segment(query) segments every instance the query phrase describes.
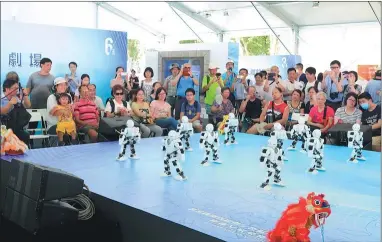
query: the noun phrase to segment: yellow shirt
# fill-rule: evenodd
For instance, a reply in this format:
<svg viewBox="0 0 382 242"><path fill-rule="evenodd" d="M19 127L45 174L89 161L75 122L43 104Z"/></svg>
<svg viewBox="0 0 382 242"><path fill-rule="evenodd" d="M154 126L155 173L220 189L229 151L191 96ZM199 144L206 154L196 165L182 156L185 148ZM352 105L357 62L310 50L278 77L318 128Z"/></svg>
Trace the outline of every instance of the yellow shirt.
<svg viewBox="0 0 382 242"><path fill-rule="evenodd" d="M69 110L62 113L60 111L60 115L58 117L58 122L68 122L73 121L73 118L71 110L69 108ZM58 107L57 111L62 110L66 110L68 109L64 106L60 105L58 105Z"/></svg>

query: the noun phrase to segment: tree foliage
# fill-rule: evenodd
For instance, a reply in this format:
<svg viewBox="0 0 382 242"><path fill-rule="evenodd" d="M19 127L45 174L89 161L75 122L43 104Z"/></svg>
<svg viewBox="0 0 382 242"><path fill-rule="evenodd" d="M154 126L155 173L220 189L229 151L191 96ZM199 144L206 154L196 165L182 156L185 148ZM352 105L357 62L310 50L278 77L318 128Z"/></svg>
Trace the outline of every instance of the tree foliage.
<svg viewBox="0 0 382 242"><path fill-rule="evenodd" d="M133 39L129 39L128 42L128 55L132 62L135 63L139 62L139 61L141 57L140 47L140 43L139 40Z"/></svg>
<svg viewBox="0 0 382 242"><path fill-rule="evenodd" d="M269 36L253 36L251 37L241 37L239 40L241 46L243 51L243 55L248 56L265 55L269 55L270 53L270 46L271 42ZM237 42L235 38L232 38L231 41L233 42Z"/></svg>

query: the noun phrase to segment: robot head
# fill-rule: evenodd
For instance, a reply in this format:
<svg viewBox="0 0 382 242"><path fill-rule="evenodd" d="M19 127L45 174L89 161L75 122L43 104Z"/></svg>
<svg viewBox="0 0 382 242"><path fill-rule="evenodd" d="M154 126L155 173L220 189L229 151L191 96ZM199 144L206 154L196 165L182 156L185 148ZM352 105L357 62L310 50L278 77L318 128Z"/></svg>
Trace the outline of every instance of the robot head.
<svg viewBox="0 0 382 242"><path fill-rule="evenodd" d="M356 123L356 125L355 123L352 127L352 130L356 132L359 131L360 131L360 125Z"/></svg>
<svg viewBox="0 0 382 242"><path fill-rule="evenodd" d="M234 119L235 117L234 113L229 113L229 119Z"/></svg>
<svg viewBox="0 0 382 242"><path fill-rule="evenodd" d="M320 138L321 136L321 131L318 129L317 129L312 132L312 136L315 138Z"/></svg>
<svg viewBox="0 0 382 242"><path fill-rule="evenodd" d="M304 124L305 124L305 118L303 117L299 117L298 120L298 124L301 124L299 125Z"/></svg>
<svg viewBox="0 0 382 242"><path fill-rule="evenodd" d="M274 126L274 130L278 131L282 130L282 125L279 123L275 123Z"/></svg>
<svg viewBox="0 0 382 242"><path fill-rule="evenodd" d="M182 123L188 123L189 121L187 116L183 116L181 120Z"/></svg>
<svg viewBox="0 0 382 242"><path fill-rule="evenodd" d="M206 129L207 132L213 132L214 130L214 126L211 124L207 124Z"/></svg>
<svg viewBox="0 0 382 242"><path fill-rule="evenodd" d="M134 126L134 122L132 120L128 120L126 124L127 128L133 128Z"/></svg>
<svg viewBox="0 0 382 242"><path fill-rule="evenodd" d="M277 139L275 137L271 137L268 141L268 146L272 148L276 148L277 146Z"/></svg>
<svg viewBox="0 0 382 242"><path fill-rule="evenodd" d="M169 139L173 140L176 139L177 135L176 131L172 130L168 133L168 135Z"/></svg>

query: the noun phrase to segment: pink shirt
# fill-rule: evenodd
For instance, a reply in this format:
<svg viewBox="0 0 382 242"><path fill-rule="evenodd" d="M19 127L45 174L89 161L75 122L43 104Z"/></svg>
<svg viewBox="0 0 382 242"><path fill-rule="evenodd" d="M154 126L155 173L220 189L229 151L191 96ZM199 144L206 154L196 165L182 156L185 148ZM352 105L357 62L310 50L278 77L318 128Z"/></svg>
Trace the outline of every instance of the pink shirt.
<svg viewBox="0 0 382 242"><path fill-rule="evenodd" d="M98 126L98 117L99 115L97 107L95 103L95 102L88 100L84 99L80 99L79 101L74 104L74 112L76 120L80 120L85 122L90 125L93 125Z"/></svg>
<svg viewBox="0 0 382 242"><path fill-rule="evenodd" d="M166 102L164 102L155 100L151 102L150 106L151 110L151 114L154 119L161 118L169 117L168 116L168 114L171 110L171 105Z"/></svg>
<svg viewBox="0 0 382 242"><path fill-rule="evenodd" d="M313 107L312 107L309 113L309 117L311 117L313 123L317 123L325 125L326 125L326 123L324 124L323 115L324 117L324 111L320 112L318 111L318 107L317 105ZM331 107L327 106L326 116L326 120L328 120L330 118L334 118L334 111Z"/></svg>

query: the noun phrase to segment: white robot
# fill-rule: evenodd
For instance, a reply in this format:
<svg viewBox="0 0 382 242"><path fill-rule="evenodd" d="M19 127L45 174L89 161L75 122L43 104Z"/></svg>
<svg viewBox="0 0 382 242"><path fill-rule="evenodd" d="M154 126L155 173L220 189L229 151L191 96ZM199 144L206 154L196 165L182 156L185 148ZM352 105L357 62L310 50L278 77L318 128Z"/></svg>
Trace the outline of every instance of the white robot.
<svg viewBox="0 0 382 242"><path fill-rule="evenodd" d="M223 101L223 97L221 93L221 88L219 87L217 87L216 90L215 100L218 105L221 105Z"/></svg>
<svg viewBox="0 0 382 242"><path fill-rule="evenodd" d="M235 139L235 132L239 131L238 130L239 122L237 118L235 117L234 113L229 113L229 117L225 124L224 129L225 137L224 144L227 145L234 144L238 144Z"/></svg>
<svg viewBox="0 0 382 242"><path fill-rule="evenodd" d="M318 128L312 132L312 137L308 139L308 157L314 158L313 159L311 165L311 166L308 171L309 172L315 174L316 174L318 170L323 171L327 170L323 167L324 149L324 139L321 138L321 132Z"/></svg>
<svg viewBox="0 0 382 242"><path fill-rule="evenodd" d="M352 127L352 131L348 131L347 133L348 143L348 147L353 149L351 154L351 158L348 160L349 162L358 163L358 160L367 160L362 156L363 140L363 132L360 131L360 125L358 124L354 124Z"/></svg>
<svg viewBox="0 0 382 242"><path fill-rule="evenodd" d="M135 144L139 141L141 137L140 132L138 127L134 127L134 123L132 120L128 120L126 124L127 127L122 130L119 137L119 144L121 147L120 152L117 158L118 161L121 161L126 160L125 154L127 145L130 145L130 149L131 153L129 158L132 159L139 159L136 154L135 151Z"/></svg>
<svg viewBox="0 0 382 242"><path fill-rule="evenodd" d="M204 166L209 166L208 159L211 152L212 150L213 162L216 163L221 163L223 162L219 160L218 151L219 143L219 139L218 132L214 132L214 127L211 123L206 126L206 131L201 133L200 142L200 148L204 149L205 153L204 160L200 163Z"/></svg>
<svg viewBox="0 0 382 242"><path fill-rule="evenodd" d="M281 153L282 157L283 160L287 160L285 153L283 149L283 140L288 140L287 135L286 131L285 131L280 123L275 123L274 125L274 129L271 133L270 135L271 137L275 137L277 141L277 147Z"/></svg>
<svg viewBox="0 0 382 242"><path fill-rule="evenodd" d="M282 183L280 175L281 171L281 167L283 164L282 154L281 149L277 148L278 144L277 140L275 137L271 137L268 141L268 146L262 148L260 159L260 163L265 166L267 170L267 174L266 179L260 186L260 188L263 188L269 190L270 188L270 181L273 176L273 184L275 185L282 186L286 186Z"/></svg>
<svg viewBox="0 0 382 242"><path fill-rule="evenodd" d="M183 116L181 120L181 123L178 124L176 132L178 133L182 142L184 141L185 145L185 150L188 151L193 151L193 150L190 146L190 138L192 134L193 136L194 131L192 125L192 123L189 123L189 120L187 116Z"/></svg>
<svg viewBox="0 0 382 242"><path fill-rule="evenodd" d="M179 163L180 160L185 160L185 153L182 142L179 137L179 136L176 131L173 130L169 132L168 137L163 140L163 151L165 152L164 163L164 172L162 176L171 176L170 162L171 163L172 163L178 174L179 175L175 177L175 179L180 180L186 180L187 178L184 174Z"/></svg>
<svg viewBox="0 0 382 242"><path fill-rule="evenodd" d="M290 147L288 147L288 150L294 150L296 149L296 145L299 139L300 140L302 141L301 152L306 153L306 141L311 137L311 133L309 127L305 124L305 120L306 121L304 117L300 117L298 120L298 124L295 124L290 132L293 141Z"/></svg>

